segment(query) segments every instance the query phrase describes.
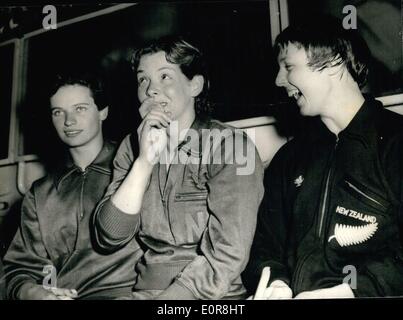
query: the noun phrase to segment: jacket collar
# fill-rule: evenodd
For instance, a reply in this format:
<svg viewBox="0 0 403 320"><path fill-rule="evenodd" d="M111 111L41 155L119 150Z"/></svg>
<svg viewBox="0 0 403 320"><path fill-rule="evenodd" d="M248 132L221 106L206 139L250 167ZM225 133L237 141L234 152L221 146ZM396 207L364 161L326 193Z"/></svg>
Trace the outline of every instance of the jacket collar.
<svg viewBox="0 0 403 320"><path fill-rule="evenodd" d="M178 151L182 151L190 155L197 157L202 157L202 151L203 133L202 129L208 129L209 127L210 118L206 118L196 117L192 124L190 128L198 133L198 138L196 139L188 132L185 137L185 138L178 146Z"/></svg>
<svg viewBox="0 0 403 320"><path fill-rule="evenodd" d="M364 142L376 132L375 127L377 123L378 115L379 111L383 109L382 103L371 97L366 96L363 104L345 129L340 132L338 136L340 140L346 137L354 137ZM308 131L308 135L312 140L329 141L335 141L337 137L326 126L319 117L306 120L310 129Z"/></svg>
<svg viewBox="0 0 403 320"><path fill-rule="evenodd" d="M354 117L348 125L344 130L340 132L339 137L352 136L359 137L365 139L373 134L377 130L374 130L376 126L379 112L383 108L382 103L374 99L375 98L366 97L365 101Z"/></svg>
<svg viewBox="0 0 403 320"><path fill-rule="evenodd" d="M105 140L102 148L94 160L86 169L86 171L90 170L94 170L106 174L111 174L112 170L112 161L115 154L116 148L116 144L112 142ZM68 154L63 162L53 174L54 178L54 182L57 190L59 189L64 180L74 172L82 172L81 168L75 165L70 154Z"/></svg>

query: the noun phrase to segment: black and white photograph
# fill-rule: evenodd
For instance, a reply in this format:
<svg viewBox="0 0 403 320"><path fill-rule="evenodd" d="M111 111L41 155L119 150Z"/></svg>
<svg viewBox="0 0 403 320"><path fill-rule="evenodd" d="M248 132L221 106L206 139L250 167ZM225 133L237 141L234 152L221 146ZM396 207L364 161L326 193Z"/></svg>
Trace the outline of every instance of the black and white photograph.
<svg viewBox="0 0 403 320"><path fill-rule="evenodd" d="M213 318L246 319L255 306L264 307L264 300L310 303L326 300L351 302L375 298L397 301L403 297L403 20L401 0L186 0L171 1L40 3L0 3L0 300L162 300L149 306L154 319ZM172 300L189 302L172 304Z"/></svg>

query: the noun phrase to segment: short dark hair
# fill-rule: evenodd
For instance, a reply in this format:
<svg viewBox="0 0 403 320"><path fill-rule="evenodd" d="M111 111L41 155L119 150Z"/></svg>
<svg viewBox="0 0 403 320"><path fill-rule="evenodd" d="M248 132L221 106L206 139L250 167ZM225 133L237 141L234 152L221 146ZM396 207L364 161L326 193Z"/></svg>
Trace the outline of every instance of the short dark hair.
<svg viewBox="0 0 403 320"><path fill-rule="evenodd" d="M195 98L195 111L197 115L210 115L212 111L212 107L209 98L209 78L205 60L201 51L181 36L171 35L152 41L145 46L136 50L133 54L131 59L132 69L136 72L141 58L142 56L163 51L168 62L179 65L180 68L184 75L190 80L196 75L201 75L204 79L204 84L202 92Z"/></svg>
<svg viewBox="0 0 403 320"><path fill-rule="evenodd" d="M95 75L92 73L85 72L81 73L76 73L72 72L70 73L61 73L56 75L51 87L49 94L49 98L51 97L62 87L70 85L80 85L89 89L92 97L95 103L99 110L103 110L105 107L109 106L109 103L104 83L100 75Z"/></svg>
<svg viewBox="0 0 403 320"><path fill-rule="evenodd" d="M304 21L290 26L280 33L275 42L275 49L277 54L290 43L294 44L299 48L304 48L308 58L308 65L314 70L322 70L331 65L344 65L360 88L364 87L367 81L368 73L368 67L370 56L370 52L367 45L355 29L343 29L341 21L333 17L324 15L308 21Z"/></svg>

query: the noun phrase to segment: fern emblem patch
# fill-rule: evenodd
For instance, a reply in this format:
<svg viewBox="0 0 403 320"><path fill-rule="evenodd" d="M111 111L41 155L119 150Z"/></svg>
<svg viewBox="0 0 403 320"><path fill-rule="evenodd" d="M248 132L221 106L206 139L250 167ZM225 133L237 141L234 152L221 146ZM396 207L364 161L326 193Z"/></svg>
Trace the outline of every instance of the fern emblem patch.
<svg viewBox="0 0 403 320"><path fill-rule="evenodd" d="M360 244L370 239L374 235L378 228L378 223L371 223L366 225L360 226L355 226L340 224L336 223L333 237L332 235L328 240L329 243L332 239L336 239L340 246L342 247Z"/></svg>
<svg viewBox="0 0 403 320"><path fill-rule="evenodd" d="M295 183L296 187L301 187L302 183L303 183L304 179L302 175L300 175L294 180L294 185Z"/></svg>

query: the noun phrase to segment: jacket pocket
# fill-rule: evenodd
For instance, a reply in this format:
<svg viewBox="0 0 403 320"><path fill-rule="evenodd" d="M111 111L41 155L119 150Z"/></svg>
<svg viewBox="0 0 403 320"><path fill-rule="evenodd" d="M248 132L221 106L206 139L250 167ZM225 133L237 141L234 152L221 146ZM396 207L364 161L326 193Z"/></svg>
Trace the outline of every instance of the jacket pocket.
<svg viewBox="0 0 403 320"><path fill-rule="evenodd" d="M350 176L346 176L344 179L343 184L344 189L350 194L357 199L363 202L371 207L381 213L385 213L390 207L391 203L378 193L374 191L370 188L357 181Z"/></svg>
<svg viewBox="0 0 403 320"><path fill-rule="evenodd" d="M341 180L334 192L334 204L326 238L330 250L343 253L343 257L339 257L340 262L346 260L354 261L364 259L365 255L376 253L381 250L385 250L388 245L389 240L395 237L396 227L394 223L394 207L379 187L373 186L369 187L368 185L358 181L347 174Z"/></svg>
<svg viewBox="0 0 403 320"><path fill-rule="evenodd" d="M207 191L203 191L199 192L190 192L176 193L175 196L175 202L179 202L196 201L206 201L208 193Z"/></svg>
<svg viewBox="0 0 403 320"><path fill-rule="evenodd" d="M207 224L209 217L207 206L207 198L208 194L207 190L201 191L190 190L187 192L177 192L174 197L174 200L169 209L172 233L174 234L175 240L177 245L186 245L199 243Z"/></svg>

